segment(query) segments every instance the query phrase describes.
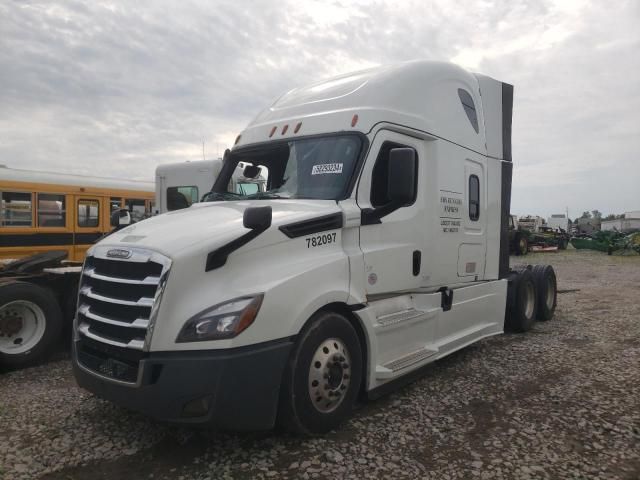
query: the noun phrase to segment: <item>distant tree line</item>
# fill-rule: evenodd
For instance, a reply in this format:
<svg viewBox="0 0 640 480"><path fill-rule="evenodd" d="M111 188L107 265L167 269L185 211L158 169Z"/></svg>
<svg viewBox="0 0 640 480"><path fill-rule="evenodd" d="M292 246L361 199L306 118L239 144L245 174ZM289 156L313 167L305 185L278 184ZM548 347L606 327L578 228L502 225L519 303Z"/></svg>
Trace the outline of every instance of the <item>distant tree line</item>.
<svg viewBox="0 0 640 480"><path fill-rule="evenodd" d="M604 217L600 211L596 209L591 211L584 211L580 217L576 218L575 223L577 223L579 219L586 219L603 220L605 221L610 220L623 219L625 214L620 214L618 215L614 214L610 214Z"/></svg>

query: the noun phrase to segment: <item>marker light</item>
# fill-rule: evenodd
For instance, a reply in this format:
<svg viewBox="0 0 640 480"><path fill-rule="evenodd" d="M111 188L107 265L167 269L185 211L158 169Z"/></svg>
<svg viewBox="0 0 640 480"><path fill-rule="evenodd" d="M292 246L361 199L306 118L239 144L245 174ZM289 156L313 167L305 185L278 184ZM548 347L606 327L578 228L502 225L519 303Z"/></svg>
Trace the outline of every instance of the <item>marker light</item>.
<svg viewBox="0 0 640 480"><path fill-rule="evenodd" d="M288 128L288 123L286 126L285 124L282 130L282 133L280 134L284 135L287 132Z"/></svg>
<svg viewBox="0 0 640 480"><path fill-rule="evenodd" d="M294 134L298 133L299 129L300 130L302 123L303 122L299 122L296 126L294 130Z"/></svg>
<svg viewBox="0 0 640 480"><path fill-rule="evenodd" d="M252 324L256 317L262 302L263 294L254 296L240 297L217 305L203 311L188 320L184 325L176 339L177 343L214 340L232 338L238 335Z"/></svg>
<svg viewBox="0 0 640 480"><path fill-rule="evenodd" d="M269 134L269 137L272 137L276 131L277 129L276 125L275 127L274 125Z"/></svg>
<svg viewBox="0 0 640 480"><path fill-rule="evenodd" d="M357 114L354 114L351 121L351 127L355 127L358 121L358 117L359 118Z"/></svg>

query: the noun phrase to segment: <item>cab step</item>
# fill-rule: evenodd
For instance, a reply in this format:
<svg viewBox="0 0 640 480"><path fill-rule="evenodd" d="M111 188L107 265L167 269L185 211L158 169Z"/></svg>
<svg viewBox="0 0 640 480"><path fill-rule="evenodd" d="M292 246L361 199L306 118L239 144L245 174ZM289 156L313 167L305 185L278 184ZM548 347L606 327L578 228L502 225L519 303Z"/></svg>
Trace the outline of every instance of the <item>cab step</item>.
<svg viewBox="0 0 640 480"><path fill-rule="evenodd" d="M407 368L415 365L437 354L439 350L435 350L427 348L422 348L420 349L393 360L383 365L378 365L376 368L376 377L379 379L386 379L393 378L403 370Z"/></svg>

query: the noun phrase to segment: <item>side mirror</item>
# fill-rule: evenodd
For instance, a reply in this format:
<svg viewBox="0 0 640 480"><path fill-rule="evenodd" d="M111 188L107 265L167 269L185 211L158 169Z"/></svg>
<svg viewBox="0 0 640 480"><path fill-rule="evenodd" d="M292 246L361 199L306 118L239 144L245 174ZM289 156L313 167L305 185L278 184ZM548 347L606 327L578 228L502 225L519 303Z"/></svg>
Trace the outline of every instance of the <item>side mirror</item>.
<svg viewBox="0 0 640 480"><path fill-rule="evenodd" d="M417 174L415 149L410 148L392 148L389 153L389 160L387 172L387 196L389 200L387 204L373 208L363 209L361 213L361 225L365 225L381 223L382 218L403 206L410 204L414 199L416 195Z"/></svg>
<svg viewBox="0 0 640 480"><path fill-rule="evenodd" d="M110 219L111 226L117 229L123 228L131 224L131 217L130 212L126 209L119 209L112 212L111 217L111 221Z"/></svg>
<svg viewBox="0 0 640 480"><path fill-rule="evenodd" d="M243 177L252 179L258 176L260 170L259 167L252 165L248 165L244 167L243 173Z"/></svg>
<svg viewBox="0 0 640 480"><path fill-rule="evenodd" d="M263 231L269 228L272 222L272 210L271 206L266 206L262 207L249 207L244 211L243 218L243 226L248 229L252 230Z"/></svg>
<svg viewBox="0 0 640 480"><path fill-rule="evenodd" d="M413 201L416 193L416 173L415 150L411 148L395 148L390 150L389 156L388 179L388 197L393 204L400 205L404 205Z"/></svg>

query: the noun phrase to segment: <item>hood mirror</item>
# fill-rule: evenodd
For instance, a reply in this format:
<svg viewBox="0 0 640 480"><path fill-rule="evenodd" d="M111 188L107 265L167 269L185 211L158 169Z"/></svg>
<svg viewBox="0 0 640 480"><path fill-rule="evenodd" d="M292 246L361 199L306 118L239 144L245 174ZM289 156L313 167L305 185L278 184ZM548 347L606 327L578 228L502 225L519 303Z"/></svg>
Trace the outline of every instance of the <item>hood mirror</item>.
<svg viewBox="0 0 640 480"><path fill-rule="evenodd" d="M125 209L117 209L112 212L110 222L111 226L117 229L124 228L132 223L132 219L129 210Z"/></svg>
<svg viewBox="0 0 640 480"><path fill-rule="evenodd" d="M252 230L263 231L269 228L272 222L272 206L264 206L262 207L249 207L244 211L243 218L243 226L248 229Z"/></svg>
<svg viewBox="0 0 640 480"><path fill-rule="evenodd" d="M258 176L258 175L260 171L259 167L252 165L246 165L243 171L243 176L246 178L252 179Z"/></svg>

